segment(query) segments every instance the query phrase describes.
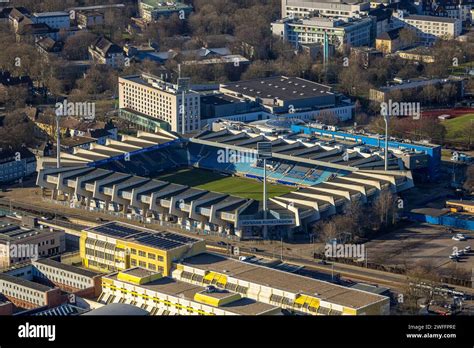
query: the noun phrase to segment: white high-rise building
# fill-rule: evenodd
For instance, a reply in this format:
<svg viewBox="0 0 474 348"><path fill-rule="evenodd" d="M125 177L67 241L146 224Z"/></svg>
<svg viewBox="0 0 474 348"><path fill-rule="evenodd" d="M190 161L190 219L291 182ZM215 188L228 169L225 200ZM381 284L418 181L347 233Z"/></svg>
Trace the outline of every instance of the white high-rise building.
<svg viewBox="0 0 474 348"><path fill-rule="evenodd" d="M165 82L158 78L151 75L143 74L119 78L119 109L140 114L151 119L156 119L169 125L169 130L182 133L182 94L177 85ZM185 92L184 115L184 124L186 133L198 130L200 129L200 94L190 90Z"/></svg>
<svg viewBox="0 0 474 348"><path fill-rule="evenodd" d="M359 14L363 14L370 10L370 2L365 0L282 0L281 4L282 10L282 18L289 17L301 18L306 17L311 17L317 15L328 17L353 17Z"/></svg>
<svg viewBox="0 0 474 348"><path fill-rule="evenodd" d="M323 43L326 35L330 44L334 45L336 49L341 50L346 46L351 47L366 46L370 44L371 40L371 36L372 20L368 17L358 19L346 18L342 19L317 17L306 19L293 19L285 18L272 23L272 31L274 35L296 46L303 44Z"/></svg>

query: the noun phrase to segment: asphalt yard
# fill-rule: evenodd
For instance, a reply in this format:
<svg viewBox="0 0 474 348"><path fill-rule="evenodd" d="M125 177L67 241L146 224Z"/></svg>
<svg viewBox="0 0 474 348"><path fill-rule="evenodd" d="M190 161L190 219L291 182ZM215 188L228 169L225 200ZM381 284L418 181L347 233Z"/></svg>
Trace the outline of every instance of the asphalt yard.
<svg viewBox="0 0 474 348"><path fill-rule="evenodd" d="M448 259L456 248L459 250L469 246L474 249L474 233L464 230L454 229L454 233L447 232L445 227L422 223L418 223L395 231L375 239L365 244L369 262L373 262L389 266L409 267L419 263L424 263L428 262L434 267L440 270L440 273L451 272L455 269L462 269L470 273L474 268L474 252L471 252L461 257L458 263ZM464 241L456 241L451 238L457 233L463 233L468 239Z"/></svg>

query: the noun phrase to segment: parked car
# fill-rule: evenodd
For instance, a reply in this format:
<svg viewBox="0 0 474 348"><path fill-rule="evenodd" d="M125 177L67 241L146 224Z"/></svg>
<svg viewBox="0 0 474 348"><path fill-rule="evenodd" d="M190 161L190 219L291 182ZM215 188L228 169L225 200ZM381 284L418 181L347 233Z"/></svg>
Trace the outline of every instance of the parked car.
<svg viewBox="0 0 474 348"><path fill-rule="evenodd" d="M460 256L456 255L452 254L454 255L449 255L449 259L455 262L458 262L460 258L458 257Z"/></svg>
<svg viewBox="0 0 474 348"><path fill-rule="evenodd" d="M459 233L452 237L453 240L460 241L465 241L466 239L466 238L463 234Z"/></svg>

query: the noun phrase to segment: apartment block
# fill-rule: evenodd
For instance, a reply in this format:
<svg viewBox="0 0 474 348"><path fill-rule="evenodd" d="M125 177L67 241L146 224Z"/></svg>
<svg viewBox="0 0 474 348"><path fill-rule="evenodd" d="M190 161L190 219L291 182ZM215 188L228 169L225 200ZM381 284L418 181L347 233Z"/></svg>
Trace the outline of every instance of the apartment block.
<svg viewBox="0 0 474 348"><path fill-rule="evenodd" d="M35 13L31 16L31 20L35 23L43 23L54 29L66 29L70 27L70 16L68 12L62 11L57 11L55 12L47 12Z"/></svg>
<svg viewBox="0 0 474 348"><path fill-rule="evenodd" d="M162 121L169 125L170 130L182 133L183 117L184 119L184 128L185 133L199 130L201 126L200 107L200 95L192 90L185 91L184 103L182 97L183 91L178 85L165 82L158 78L151 75L144 74L124 77L119 77L119 105L120 109L132 114L136 112L138 116L145 115L158 121Z"/></svg>
<svg viewBox="0 0 474 348"><path fill-rule="evenodd" d="M425 88L429 86L440 87L440 86L449 85L455 86L456 90L456 95L452 98L456 100L463 98L465 91L465 80L461 77L451 76L444 79L436 79L420 78L408 80L400 80L394 81L390 85L382 87L370 89L369 92L369 100L376 102L385 102L391 98L393 92L404 93L404 95L416 95Z"/></svg>
<svg viewBox="0 0 474 348"><path fill-rule="evenodd" d="M33 278L43 283L58 287L65 292L72 293L85 297L95 297L99 295L101 291L101 274L85 269L62 263L48 258L44 258L32 262L32 274Z"/></svg>
<svg viewBox="0 0 474 348"><path fill-rule="evenodd" d="M26 148L14 149L0 149L0 183L5 182L10 182L21 179L29 175L33 174L36 170L36 159L33 153Z"/></svg>
<svg viewBox="0 0 474 348"><path fill-rule="evenodd" d="M417 35L419 39L425 43L431 43L438 39L453 39L459 36L462 32L462 20L455 18L451 18L431 16L415 15L409 15L400 11L393 13L394 21L394 26L403 27L413 30Z"/></svg>
<svg viewBox="0 0 474 348"><path fill-rule="evenodd" d="M349 18L341 18L337 19L333 18L314 17L307 19L291 19L285 18L272 23L272 31L274 35L290 43L296 47L301 44L324 43L326 35L329 43L335 46L337 50L342 50L345 46L354 47L371 45L372 19L367 17L355 19Z"/></svg>
<svg viewBox="0 0 474 348"><path fill-rule="evenodd" d="M165 1L159 0L139 0L138 5L139 13L141 18L148 22L154 21L162 17L168 17L174 14L178 14L181 18L186 17L193 11L193 7L180 1L172 0Z"/></svg>
<svg viewBox="0 0 474 348"><path fill-rule="evenodd" d="M25 309L30 309L47 306L48 307L54 307L64 302L64 299L59 288L54 288L34 282L18 277L10 275L4 273L0 273L0 294L17 307Z"/></svg>
<svg viewBox="0 0 474 348"><path fill-rule="evenodd" d="M288 17L301 18L319 15L327 17L352 17L366 12L370 10L370 4L368 1L354 0L345 0L347 1L339 0L332 1L318 0L282 0L281 5L282 18Z"/></svg>

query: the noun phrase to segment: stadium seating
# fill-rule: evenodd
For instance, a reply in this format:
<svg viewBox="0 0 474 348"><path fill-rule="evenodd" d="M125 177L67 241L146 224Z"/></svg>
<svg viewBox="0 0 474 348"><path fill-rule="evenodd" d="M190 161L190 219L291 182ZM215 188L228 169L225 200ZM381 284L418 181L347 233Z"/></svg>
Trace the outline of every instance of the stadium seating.
<svg viewBox="0 0 474 348"><path fill-rule="evenodd" d="M227 158L223 158L223 149L211 146L194 143L189 143L185 146L177 145L159 149L155 149L137 154L133 154L127 162L125 159L108 162L103 168L141 176L153 176L168 171L191 166L234 175L236 174L260 180L263 176L263 161L255 161L250 157L244 157L236 161L231 161ZM324 181L334 174L346 176L347 172L339 172L334 169L323 167L315 167L310 165L273 158L267 161L267 176L268 180L290 185L306 185L310 186Z"/></svg>

